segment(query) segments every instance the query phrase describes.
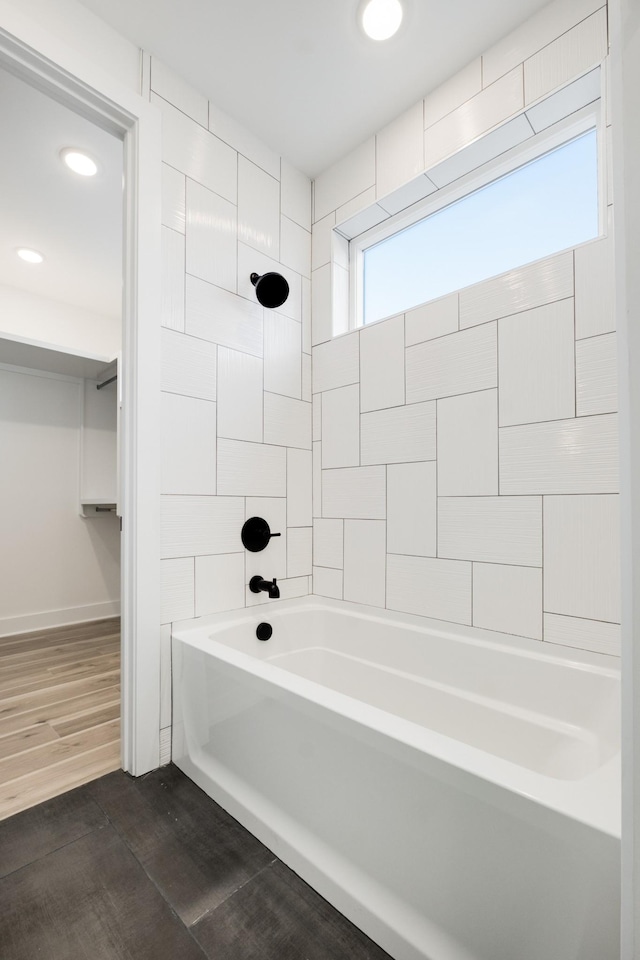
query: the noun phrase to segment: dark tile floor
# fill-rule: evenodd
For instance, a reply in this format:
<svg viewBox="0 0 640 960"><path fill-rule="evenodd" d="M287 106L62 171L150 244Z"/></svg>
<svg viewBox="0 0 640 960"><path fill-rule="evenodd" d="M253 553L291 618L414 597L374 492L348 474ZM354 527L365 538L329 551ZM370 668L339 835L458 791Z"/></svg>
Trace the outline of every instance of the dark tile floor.
<svg viewBox="0 0 640 960"><path fill-rule="evenodd" d="M172 764L135 781L121 770L35 807L0 823L0 957L4 960L184 960L388 960L389 956L326 902Z"/></svg>

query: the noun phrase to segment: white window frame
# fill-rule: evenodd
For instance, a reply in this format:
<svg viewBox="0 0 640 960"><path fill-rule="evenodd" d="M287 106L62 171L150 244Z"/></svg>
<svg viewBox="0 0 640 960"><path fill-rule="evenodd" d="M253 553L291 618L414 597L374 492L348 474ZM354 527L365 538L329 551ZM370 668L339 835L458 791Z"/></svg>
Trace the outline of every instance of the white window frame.
<svg viewBox="0 0 640 960"><path fill-rule="evenodd" d="M598 186L598 235L585 242L586 244L600 238L607 233L607 189L604 124L601 94L600 98L484 164L452 183L435 191L424 199L349 240L349 331L364 327L364 254L367 249L509 174L595 128L597 140ZM544 258L563 252L559 250L548 253ZM381 318L366 325L370 326L387 318ZM340 224L334 229L340 233ZM513 269L527 264L514 265ZM418 303L407 310L422 305Z"/></svg>

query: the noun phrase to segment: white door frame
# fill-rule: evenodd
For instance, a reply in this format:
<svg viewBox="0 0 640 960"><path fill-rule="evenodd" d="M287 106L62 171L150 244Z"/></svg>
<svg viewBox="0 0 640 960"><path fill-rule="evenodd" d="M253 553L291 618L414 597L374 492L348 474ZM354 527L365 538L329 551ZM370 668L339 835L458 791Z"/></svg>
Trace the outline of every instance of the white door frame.
<svg viewBox="0 0 640 960"><path fill-rule="evenodd" d="M159 480L160 325L160 223L161 166L160 111L49 34L10 5L0 1L0 65L88 119L124 139L125 192L124 203L123 327L122 404L120 451L123 530L121 557L122 649L122 767L136 777L159 766L160 687L159 538L160 485Z"/></svg>

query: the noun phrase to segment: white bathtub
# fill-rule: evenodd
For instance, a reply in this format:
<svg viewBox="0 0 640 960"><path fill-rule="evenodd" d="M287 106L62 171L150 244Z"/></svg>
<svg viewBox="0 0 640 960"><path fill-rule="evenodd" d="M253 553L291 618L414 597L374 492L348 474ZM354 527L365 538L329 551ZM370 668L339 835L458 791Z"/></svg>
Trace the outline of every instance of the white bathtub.
<svg viewBox="0 0 640 960"><path fill-rule="evenodd" d="M397 960L618 960L620 778L619 755L619 674L613 658L315 597L271 603L176 625L173 636L173 762ZM266 643L256 639L256 625L265 620L273 625L273 636Z"/></svg>

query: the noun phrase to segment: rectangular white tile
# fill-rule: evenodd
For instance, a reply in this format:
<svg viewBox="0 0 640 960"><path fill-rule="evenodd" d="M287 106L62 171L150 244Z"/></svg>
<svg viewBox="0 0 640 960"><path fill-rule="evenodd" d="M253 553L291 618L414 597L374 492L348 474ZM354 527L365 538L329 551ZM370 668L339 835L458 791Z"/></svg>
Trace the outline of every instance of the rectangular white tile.
<svg viewBox="0 0 640 960"><path fill-rule="evenodd" d="M406 347L425 341L441 337L458 330L458 294L456 293L422 305L406 312L405 317L405 343Z"/></svg>
<svg viewBox="0 0 640 960"><path fill-rule="evenodd" d="M275 259L279 259L280 203L280 186L278 181L241 155L238 160L238 239L253 248L258 250Z"/></svg>
<svg viewBox="0 0 640 960"><path fill-rule="evenodd" d="M471 625L471 563L391 554L387 558L387 608L393 610L464 624Z"/></svg>
<svg viewBox="0 0 640 960"><path fill-rule="evenodd" d="M603 7L549 44L524 62L525 99L527 104L531 103L582 73L605 58L607 54L607 6Z"/></svg>
<svg viewBox="0 0 640 960"><path fill-rule="evenodd" d="M429 178L437 187L441 188L470 173L533 136L532 128L525 116L521 114L506 122L464 147L429 169ZM429 138L431 131L425 132L425 139Z"/></svg>
<svg viewBox="0 0 640 960"><path fill-rule="evenodd" d="M259 517L266 521L272 534L281 534L272 536L264 550L257 552L246 551L244 557L244 582L248 584L252 576L260 574L264 579L285 579L287 575L287 522L288 504L286 498L248 497L246 501L246 518Z"/></svg>
<svg viewBox="0 0 640 960"><path fill-rule="evenodd" d="M322 471L322 516L326 518L380 519L386 519L386 475L384 466L346 468Z"/></svg>
<svg viewBox="0 0 640 960"><path fill-rule="evenodd" d="M345 600L380 607L385 607L386 553L386 526L384 521L357 520L349 519L344 522L344 567L343 594Z"/></svg>
<svg viewBox="0 0 640 960"><path fill-rule="evenodd" d="M169 733L172 720L172 675L171 624L163 624L160 629L160 724L161 730L169 725Z"/></svg>
<svg viewBox="0 0 640 960"><path fill-rule="evenodd" d="M233 552L239 548L241 528L244 522L244 500L242 496L166 496L161 498L161 558L186 557Z"/></svg>
<svg viewBox="0 0 640 960"><path fill-rule="evenodd" d="M538 568L495 564L473 563L473 626L535 639L542 640L542 570Z"/></svg>
<svg viewBox="0 0 640 960"><path fill-rule="evenodd" d="M342 569L331 569L319 567L313 567L313 594L336 599L343 599L343 573Z"/></svg>
<svg viewBox="0 0 640 960"><path fill-rule="evenodd" d="M179 110L153 93L150 101L160 107L162 114L162 160L188 177L235 204L237 197L237 154L229 146Z"/></svg>
<svg viewBox="0 0 640 960"><path fill-rule="evenodd" d="M387 468L387 552L392 553L436 557L436 532L437 512L436 489L436 462L417 462L391 465Z"/></svg>
<svg viewBox="0 0 640 960"><path fill-rule="evenodd" d="M544 613L544 641L575 648L589 650L593 652L619 656L621 652L621 630L620 625L598 621Z"/></svg>
<svg viewBox="0 0 640 960"><path fill-rule="evenodd" d="M238 241L238 293L247 299L256 302L256 295L254 286L251 281L251 274L255 272L260 275L269 272L276 272L285 277L289 286L289 294L285 302L278 309L278 313L301 322L302 316L302 288L303 278L290 268L260 251L251 247L244 243Z"/></svg>
<svg viewBox="0 0 640 960"><path fill-rule="evenodd" d="M619 490L618 460L618 426L616 413L500 429L500 490L502 494L564 494L615 493Z"/></svg>
<svg viewBox="0 0 640 960"><path fill-rule="evenodd" d="M617 362L616 333L605 334L607 335L576 341L576 387L577 415L582 416L615 412L618 408Z"/></svg>
<svg viewBox="0 0 640 960"><path fill-rule="evenodd" d="M497 390L489 390L444 399L437 402L437 446L438 496L489 496L498 494L498 407Z"/></svg>
<svg viewBox="0 0 640 960"><path fill-rule="evenodd" d="M362 465L436 460L436 407L434 402L426 402L363 414L361 418L361 461Z"/></svg>
<svg viewBox="0 0 640 960"><path fill-rule="evenodd" d="M340 519L315 519L313 526L313 561L316 566L343 568L344 546L344 521Z"/></svg>
<svg viewBox="0 0 640 960"><path fill-rule="evenodd" d="M619 496L567 496L563 497L544 497L544 606L545 612L616 623L620 621L620 557Z"/></svg>
<svg viewBox="0 0 640 960"><path fill-rule="evenodd" d="M376 197L383 197L423 172L424 168L423 141L423 102L419 101L376 134Z"/></svg>
<svg viewBox="0 0 640 960"><path fill-rule="evenodd" d="M311 382L312 378L311 365L311 355L304 353L301 355L302 365L302 399L308 402L312 402L312 387Z"/></svg>
<svg viewBox="0 0 640 960"><path fill-rule="evenodd" d="M480 56L439 86L424 99L424 119L425 127L429 127L471 99L482 90L482 62Z"/></svg>
<svg viewBox="0 0 640 960"><path fill-rule="evenodd" d="M462 290L460 294L460 328L469 327L573 296L573 255L570 251L508 272L498 277Z"/></svg>
<svg viewBox="0 0 640 960"><path fill-rule="evenodd" d="M235 205L192 180L188 180L186 198L186 273L236 293L237 275L237 209Z"/></svg>
<svg viewBox="0 0 640 960"><path fill-rule="evenodd" d="M404 316L401 315L360 330L360 374L361 408L363 412L401 405L405 400Z"/></svg>
<svg viewBox="0 0 640 960"><path fill-rule="evenodd" d="M402 186L397 188L385 196L380 198L377 205L390 214L395 214L420 201L436 191L437 187L426 175L422 174Z"/></svg>
<svg viewBox="0 0 640 960"><path fill-rule="evenodd" d="M281 200L282 214L294 221L307 230L311 230L311 183L308 177L283 159L281 163Z"/></svg>
<svg viewBox="0 0 640 960"><path fill-rule="evenodd" d="M312 388L314 393L320 392L359 382L359 333L355 330L353 333L314 347L312 353Z"/></svg>
<svg viewBox="0 0 640 960"><path fill-rule="evenodd" d="M321 426L322 404L322 394L314 394L312 398L312 441L321 441Z"/></svg>
<svg viewBox="0 0 640 960"><path fill-rule="evenodd" d="M331 306L333 335L338 336L347 333L349 329L349 270L340 267L335 261L332 265L332 291Z"/></svg>
<svg viewBox="0 0 640 960"><path fill-rule="evenodd" d="M212 401L216 401L216 383L217 349L216 344L167 329L162 329L162 346L161 387L163 391Z"/></svg>
<svg viewBox="0 0 640 960"><path fill-rule="evenodd" d="M534 130L537 133L562 120L583 107L599 99L601 95L601 87L600 66L579 79L569 84L526 111L526 116Z"/></svg>
<svg viewBox="0 0 640 960"><path fill-rule="evenodd" d="M335 225L335 213L333 210L330 214L314 223L312 233L312 269L315 270L331 262L332 256L332 243L333 229Z"/></svg>
<svg viewBox="0 0 640 960"><path fill-rule="evenodd" d="M208 121L208 99L197 91L156 57L151 56L150 88L162 98L206 128Z"/></svg>
<svg viewBox="0 0 640 960"><path fill-rule="evenodd" d="M198 617L244 607L245 585L244 554L239 553L210 556L195 557L195 616Z"/></svg>
<svg viewBox="0 0 640 960"><path fill-rule="evenodd" d="M569 30L602 6L602 0L559 0L546 5L489 49L483 56L483 72L485 84L491 83Z"/></svg>
<svg viewBox="0 0 640 960"><path fill-rule="evenodd" d="M165 624L182 619L189 619L194 617L194 557L182 557L175 559L164 559L160 561L160 575L161 623Z"/></svg>
<svg viewBox="0 0 640 960"><path fill-rule="evenodd" d="M498 331L500 426L504 426L567 418L575 416L574 303L573 299L566 299L499 320Z"/></svg>
<svg viewBox="0 0 640 960"><path fill-rule="evenodd" d="M315 220L320 219L358 195L375 184L375 138L372 137L319 175L315 180Z"/></svg>
<svg viewBox="0 0 640 960"><path fill-rule="evenodd" d="M186 176L163 162L162 167L162 224L180 233L185 234L186 202Z"/></svg>
<svg viewBox="0 0 640 960"><path fill-rule="evenodd" d="M308 450L290 448L287 452L287 510L288 522L290 526L311 526L312 522L312 453Z"/></svg>
<svg viewBox="0 0 640 960"><path fill-rule="evenodd" d="M322 468L358 466L360 462L360 433L359 386L355 384L322 393Z"/></svg>
<svg viewBox="0 0 640 960"><path fill-rule="evenodd" d="M328 263L312 272L311 287L311 310L312 344L314 345L330 341L334 334L333 315L332 264Z"/></svg>
<svg viewBox="0 0 640 960"><path fill-rule="evenodd" d="M311 355L312 349L311 322L311 281L306 278L301 278L301 300L302 332L302 351Z"/></svg>
<svg viewBox="0 0 640 960"><path fill-rule="evenodd" d="M161 393L161 494L174 494L214 495L216 491L216 404L209 401L167 393Z"/></svg>
<svg viewBox="0 0 640 960"><path fill-rule="evenodd" d="M214 285L187 275L186 282L186 333L196 337L260 357L263 355L263 308L256 302L245 299Z"/></svg>
<svg viewBox="0 0 640 960"><path fill-rule="evenodd" d="M527 566L542 566L542 499L538 497L501 497L438 498L438 557Z"/></svg>
<svg viewBox="0 0 640 960"><path fill-rule="evenodd" d="M282 579L278 580L278 585L280 592L280 600L287 600L305 596L309 593L309 576L302 577ZM247 607L262 605L273 603L266 592L262 592L258 594L252 593L247 585L245 596L245 603Z"/></svg>
<svg viewBox="0 0 640 960"><path fill-rule="evenodd" d="M217 433L218 437L259 442L263 440L263 362L260 358L224 347L218 347L218 378Z"/></svg>
<svg viewBox="0 0 640 960"><path fill-rule="evenodd" d="M311 449L311 403L286 397L277 394L264 392L264 442L291 447Z"/></svg>
<svg viewBox="0 0 640 960"><path fill-rule="evenodd" d="M314 518L322 516L322 478L321 455L321 442L312 442L312 470L313 474L312 481L312 498L313 514Z"/></svg>
<svg viewBox="0 0 640 960"><path fill-rule="evenodd" d="M279 180L280 174L280 157L243 126L224 113L217 105L209 101L209 130L219 138L249 160L256 164L273 177Z"/></svg>
<svg viewBox="0 0 640 960"><path fill-rule="evenodd" d="M162 272L161 281L161 322L162 326L183 332L185 325L185 236L163 225L161 237Z"/></svg>
<svg viewBox="0 0 640 960"><path fill-rule="evenodd" d="M615 314L615 295L613 239L610 237L578 247L575 251L575 281L576 339L582 339L614 331L616 327Z"/></svg>
<svg viewBox="0 0 640 960"><path fill-rule="evenodd" d="M425 133L425 165L427 170L464 147L495 126L518 112L524 106L523 93L523 76L522 67L518 66L493 84L478 93L429 127Z"/></svg>
<svg viewBox="0 0 640 960"><path fill-rule="evenodd" d="M336 223L345 223L362 211L364 211L375 203L375 186L374 184L347 202L339 206L336 210Z"/></svg>
<svg viewBox="0 0 640 960"><path fill-rule="evenodd" d="M286 497L286 451L283 447L221 439L218 442L218 493L242 496L278 497Z"/></svg>
<svg viewBox="0 0 640 960"><path fill-rule="evenodd" d="M282 215L280 223L280 258L281 262L305 277L310 278L311 272L311 233L293 221Z"/></svg>
<svg viewBox="0 0 640 960"><path fill-rule="evenodd" d="M311 575L312 571L312 527L288 528L287 533L287 577L290 578Z"/></svg>
<svg viewBox="0 0 640 960"><path fill-rule="evenodd" d="M301 324L272 310L266 310L264 318L264 386L265 390L300 399L301 395Z"/></svg>
<svg viewBox="0 0 640 960"><path fill-rule="evenodd" d="M406 349L406 394L407 404L497 387L497 331L495 322L413 346Z"/></svg>

